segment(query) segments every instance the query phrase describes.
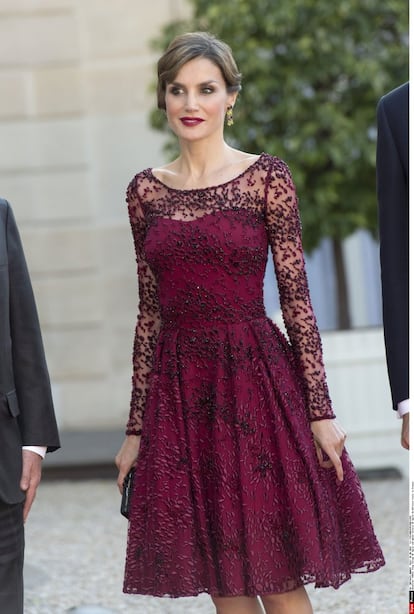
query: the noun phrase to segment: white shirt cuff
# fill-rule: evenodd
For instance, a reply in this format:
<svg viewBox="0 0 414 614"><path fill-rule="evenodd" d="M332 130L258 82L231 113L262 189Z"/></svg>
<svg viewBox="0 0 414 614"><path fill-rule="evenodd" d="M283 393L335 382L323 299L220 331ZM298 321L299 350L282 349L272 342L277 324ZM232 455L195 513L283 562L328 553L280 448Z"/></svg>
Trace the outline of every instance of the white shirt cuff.
<svg viewBox="0 0 414 614"><path fill-rule="evenodd" d="M406 399L398 403L397 408L397 413L399 418L402 418L405 414L409 412L410 409L409 404L410 406L409 399Z"/></svg>
<svg viewBox="0 0 414 614"><path fill-rule="evenodd" d="M23 450L26 450L31 451L39 455L43 458L45 457L47 448L46 446L23 446Z"/></svg>

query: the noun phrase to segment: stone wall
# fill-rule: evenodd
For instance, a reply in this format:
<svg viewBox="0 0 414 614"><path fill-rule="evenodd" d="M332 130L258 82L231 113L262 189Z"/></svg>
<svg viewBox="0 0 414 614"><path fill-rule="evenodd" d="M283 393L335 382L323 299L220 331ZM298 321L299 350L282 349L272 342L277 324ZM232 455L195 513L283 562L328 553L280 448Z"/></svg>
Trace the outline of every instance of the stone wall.
<svg viewBox="0 0 414 614"><path fill-rule="evenodd" d="M148 127L148 113L155 98L149 86L154 79L156 59L148 44L167 20L186 16L188 8L184 0L158 0L153 6L144 0L0 0L0 194L11 202L20 228L38 305L59 423L62 429L101 429L122 427L126 421L130 390L132 339L137 307L137 292L134 256L124 199L126 185L135 172L162 161L162 138Z"/></svg>

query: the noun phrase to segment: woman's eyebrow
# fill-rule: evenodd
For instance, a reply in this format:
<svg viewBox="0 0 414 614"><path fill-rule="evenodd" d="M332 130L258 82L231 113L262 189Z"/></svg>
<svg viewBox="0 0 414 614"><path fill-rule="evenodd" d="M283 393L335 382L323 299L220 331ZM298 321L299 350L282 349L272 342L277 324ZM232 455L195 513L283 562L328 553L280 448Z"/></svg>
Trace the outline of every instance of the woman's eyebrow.
<svg viewBox="0 0 414 614"><path fill-rule="evenodd" d="M217 81L213 79L197 84L199 86L205 86L209 85L213 83L218 83L218 81ZM174 81L169 84L171 86L186 87L185 84L183 84L177 81Z"/></svg>

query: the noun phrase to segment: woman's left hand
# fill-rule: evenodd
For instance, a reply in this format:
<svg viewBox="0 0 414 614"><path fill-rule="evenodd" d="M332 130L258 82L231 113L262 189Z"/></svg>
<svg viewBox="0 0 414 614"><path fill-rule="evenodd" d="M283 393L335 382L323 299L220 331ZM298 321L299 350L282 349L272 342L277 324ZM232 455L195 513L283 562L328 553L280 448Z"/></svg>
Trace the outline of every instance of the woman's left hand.
<svg viewBox="0 0 414 614"><path fill-rule="evenodd" d="M326 468L334 467L339 481L343 481L343 469L341 460L341 456L345 445L346 433L337 421L332 419L328 419L311 422L311 427L319 463L321 467ZM323 455L323 451L329 458L329 460L324 460Z"/></svg>

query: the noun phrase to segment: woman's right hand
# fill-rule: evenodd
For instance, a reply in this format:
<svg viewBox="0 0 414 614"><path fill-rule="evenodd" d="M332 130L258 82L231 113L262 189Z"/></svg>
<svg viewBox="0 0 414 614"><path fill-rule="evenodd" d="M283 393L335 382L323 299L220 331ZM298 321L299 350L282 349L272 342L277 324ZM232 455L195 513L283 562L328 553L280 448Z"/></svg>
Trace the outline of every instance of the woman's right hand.
<svg viewBox="0 0 414 614"><path fill-rule="evenodd" d="M119 471L117 483L120 492L122 495L124 480L128 472L135 463L137 459L140 445L141 436L133 435L127 435L118 453L115 458L115 463Z"/></svg>

